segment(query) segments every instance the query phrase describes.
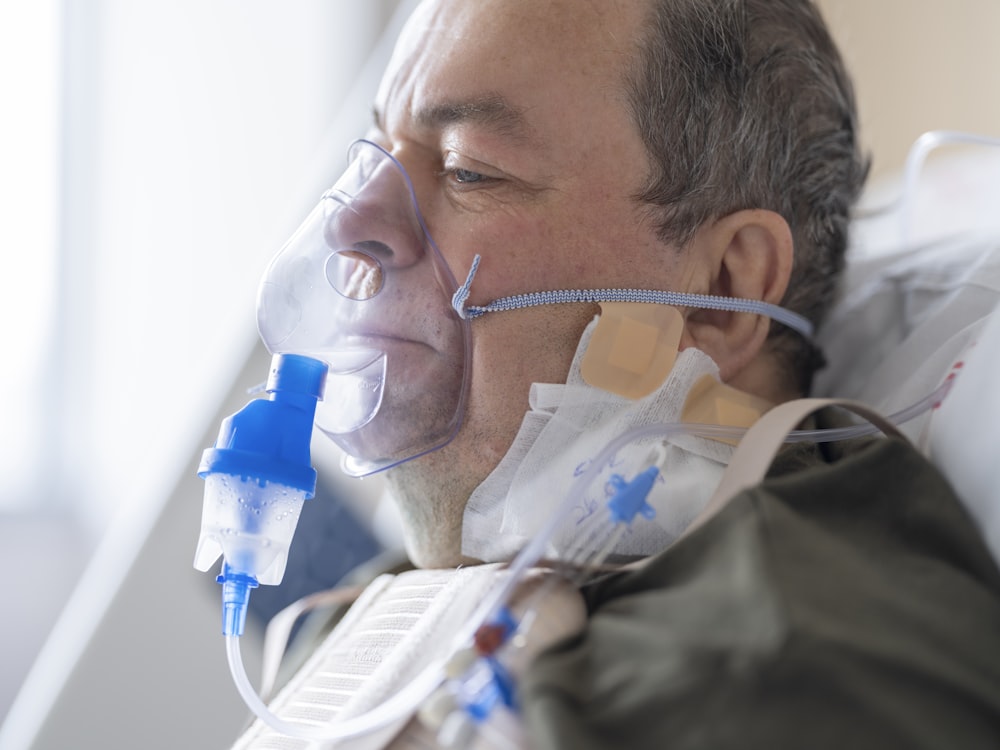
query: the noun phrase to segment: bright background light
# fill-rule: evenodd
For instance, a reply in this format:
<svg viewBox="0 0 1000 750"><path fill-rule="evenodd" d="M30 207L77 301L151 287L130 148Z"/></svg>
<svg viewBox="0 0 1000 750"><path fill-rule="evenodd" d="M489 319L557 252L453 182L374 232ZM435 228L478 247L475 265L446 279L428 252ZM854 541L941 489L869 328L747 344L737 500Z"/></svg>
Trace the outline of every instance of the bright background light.
<svg viewBox="0 0 1000 750"><path fill-rule="evenodd" d="M3 0L0 4L0 241L0 315L3 348L0 387L4 402L0 446L0 566L8 574L0 636L0 721L60 609L109 529L138 519L136 544L175 486L256 342L255 309L256 284L268 261L344 166L348 140L362 133L369 117L370 98L359 106L349 98L360 71L395 8L396 0L171 0ZM333 123L356 122L357 127L332 133Z"/></svg>
<svg viewBox="0 0 1000 750"><path fill-rule="evenodd" d="M4 361L0 370L0 393L4 394L4 427L0 432L0 508L26 510L32 506L37 477L36 469L43 445L43 421L38 412L45 391L43 364L54 331L59 183L59 10L57 0L40 0L36 2L0 4L0 92L6 112L0 120L0 245L3 261L0 271L0 327Z"/></svg>

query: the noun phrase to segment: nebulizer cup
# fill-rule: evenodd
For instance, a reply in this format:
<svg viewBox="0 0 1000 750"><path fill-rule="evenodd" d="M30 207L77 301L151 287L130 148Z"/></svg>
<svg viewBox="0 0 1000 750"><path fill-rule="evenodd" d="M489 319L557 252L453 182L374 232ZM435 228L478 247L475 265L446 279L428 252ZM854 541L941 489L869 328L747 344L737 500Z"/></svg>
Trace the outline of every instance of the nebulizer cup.
<svg viewBox="0 0 1000 750"><path fill-rule="evenodd" d="M224 560L219 581L223 586L223 631L227 634L242 634L250 590L260 584L279 584L283 576L289 548L304 501L314 495L317 474L310 464L310 440L316 403L323 390L326 366L321 362L297 355L278 355L273 358L266 388L267 398L252 399L243 409L223 421L216 444L204 452L198 473L206 481L201 529L194 561L195 568L206 572L221 556Z"/></svg>

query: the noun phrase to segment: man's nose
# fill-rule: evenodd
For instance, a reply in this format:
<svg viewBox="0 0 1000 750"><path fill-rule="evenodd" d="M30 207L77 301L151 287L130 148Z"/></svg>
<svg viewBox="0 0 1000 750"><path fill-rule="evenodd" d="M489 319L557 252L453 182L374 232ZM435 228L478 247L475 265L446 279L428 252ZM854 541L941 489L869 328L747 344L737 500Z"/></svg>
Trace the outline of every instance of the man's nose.
<svg viewBox="0 0 1000 750"><path fill-rule="evenodd" d="M383 267L404 268L419 262L427 250L427 239L408 181L401 169L390 157L370 145L356 155L346 173L324 197L325 211L324 240L333 253L360 252L377 260Z"/></svg>

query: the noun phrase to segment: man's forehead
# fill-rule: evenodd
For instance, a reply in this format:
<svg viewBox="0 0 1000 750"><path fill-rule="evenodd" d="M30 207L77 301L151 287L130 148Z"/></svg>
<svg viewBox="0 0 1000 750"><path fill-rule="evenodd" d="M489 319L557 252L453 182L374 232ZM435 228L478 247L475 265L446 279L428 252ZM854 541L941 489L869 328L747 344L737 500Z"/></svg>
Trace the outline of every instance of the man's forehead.
<svg viewBox="0 0 1000 750"><path fill-rule="evenodd" d="M567 49L578 45L578 51L589 50L598 54L602 49L623 45L630 49L633 41L628 32L642 29L654 0L474 0L424 0L417 7L404 28L401 38L426 41L428 35L435 35L439 43L457 42L465 40L478 44L498 40L514 49L531 49L541 52L547 49Z"/></svg>
<svg viewBox="0 0 1000 750"><path fill-rule="evenodd" d="M618 87L628 59L635 54L637 38L643 25L637 21L649 0L426 0L414 12L401 35L379 93L376 107L384 107L390 95L410 89L414 117L425 125L442 125L462 121L473 121L509 135L529 135L526 129L532 96L572 77L598 89L605 84ZM614 13L628 5L632 13ZM446 80L437 75L446 69Z"/></svg>

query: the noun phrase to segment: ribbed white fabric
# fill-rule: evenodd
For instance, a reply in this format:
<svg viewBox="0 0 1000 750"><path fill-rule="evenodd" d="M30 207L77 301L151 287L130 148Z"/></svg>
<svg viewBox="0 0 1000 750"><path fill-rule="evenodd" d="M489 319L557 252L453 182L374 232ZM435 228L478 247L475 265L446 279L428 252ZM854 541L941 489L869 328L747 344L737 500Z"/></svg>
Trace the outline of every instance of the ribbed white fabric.
<svg viewBox="0 0 1000 750"><path fill-rule="evenodd" d="M285 720L317 726L363 714L403 687L431 662L447 654L453 638L497 578L499 565L485 565L455 570L416 570L395 576L383 575L367 588L340 623L271 704L271 710ZM276 734L258 719L235 745L232 750L302 750L324 746ZM397 725L375 734L340 743L336 747L363 748L384 747L403 726Z"/></svg>

